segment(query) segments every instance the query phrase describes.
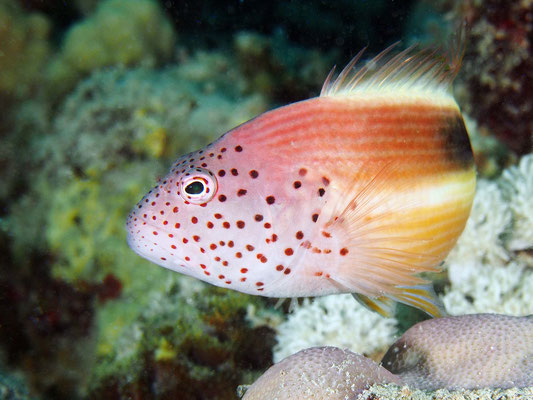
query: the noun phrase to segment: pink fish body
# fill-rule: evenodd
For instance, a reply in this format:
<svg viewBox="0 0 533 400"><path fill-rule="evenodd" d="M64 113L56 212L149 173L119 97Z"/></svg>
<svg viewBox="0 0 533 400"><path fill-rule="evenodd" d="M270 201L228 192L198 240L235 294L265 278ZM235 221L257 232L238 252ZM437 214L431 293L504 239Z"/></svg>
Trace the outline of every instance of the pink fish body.
<svg viewBox="0 0 533 400"><path fill-rule="evenodd" d="M350 64L335 81L326 80L321 96L272 110L228 132L212 144L178 159L167 176L140 201L130 214L127 224L129 245L137 253L155 263L213 284L246 293L274 297L316 296L344 292L356 293L366 305L384 314L390 299L413 305L438 316L439 310L425 281L416 275L421 272L435 271L453 246L463 229L469 214L475 189L475 171L470 143L459 108L447 89L455 74L444 61L437 61L424 52L414 55L408 50L390 59L373 72L363 69L351 74Z"/></svg>

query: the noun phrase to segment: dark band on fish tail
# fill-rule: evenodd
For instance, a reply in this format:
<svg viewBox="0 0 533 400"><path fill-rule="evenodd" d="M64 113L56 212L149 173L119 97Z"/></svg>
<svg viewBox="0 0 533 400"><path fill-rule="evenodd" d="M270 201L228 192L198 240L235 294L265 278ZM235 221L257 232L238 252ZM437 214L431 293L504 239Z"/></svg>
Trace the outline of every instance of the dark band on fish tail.
<svg viewBox="0 0 533 400"><path fill-rule="evenodd" d="M450 160L452 162L462 169L467 169L473 166L474 162L473 152L467 131L462 116L458 113L455 115L447 118L439 132L443 136L444 142L447 152L447 156Z"/></svg>

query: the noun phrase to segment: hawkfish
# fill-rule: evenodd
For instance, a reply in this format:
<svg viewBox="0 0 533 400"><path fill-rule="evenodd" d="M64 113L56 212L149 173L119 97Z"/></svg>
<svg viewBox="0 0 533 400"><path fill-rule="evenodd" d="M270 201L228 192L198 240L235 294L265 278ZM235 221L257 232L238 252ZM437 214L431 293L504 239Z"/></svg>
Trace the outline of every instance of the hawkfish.
<svg viewBox="0 0 533 400"><path fill-rule="evenodd" d="M462 232L470 212L475 191L476 173L471 145L461 112L451 93L451 85L459 69L461 57L456 54L442 55L435 50L410 48L393 55L393 45L366 63L360 63L362 51L335 77L333 71L328 75L319 96L268 111L222 135L219 139L199 150L182 156L174 163L169 172L133 209L127 220L128 243L137 254L161 266L221 287L261 296L287 298L349 293L369 308L385 315L393 314L395 302L401 302L418 308L433 316L442 315L442 309L430 284L420 273L437 271Z"/></svg>

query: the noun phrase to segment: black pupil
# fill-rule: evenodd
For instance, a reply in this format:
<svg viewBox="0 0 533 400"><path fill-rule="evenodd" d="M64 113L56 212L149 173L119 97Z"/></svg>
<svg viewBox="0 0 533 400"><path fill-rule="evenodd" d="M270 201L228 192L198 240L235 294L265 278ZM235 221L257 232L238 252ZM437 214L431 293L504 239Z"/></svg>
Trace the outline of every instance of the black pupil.
<svg viewBox="0 0 533 400"><path fill-rule="evenodd" d="M202 193L204 190L204 185L202 182L196 181L189 184L185 187L185 192L189 194L194 195Z"/></svg>

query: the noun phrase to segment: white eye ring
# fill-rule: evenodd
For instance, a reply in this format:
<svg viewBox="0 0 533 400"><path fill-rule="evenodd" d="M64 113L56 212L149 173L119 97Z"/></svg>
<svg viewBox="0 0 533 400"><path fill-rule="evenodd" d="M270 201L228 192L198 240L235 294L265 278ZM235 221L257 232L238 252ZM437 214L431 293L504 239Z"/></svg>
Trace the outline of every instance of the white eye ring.
<svg viewBox="0 0 533 400"><path fill-rule="evenodd" d="M187 202L198 205L206 203L214 197L217 191L218 186L216 178L213 173L206 169L194 167L187 170L181 175L179 183L179 192L182 198Z"/></svg>

